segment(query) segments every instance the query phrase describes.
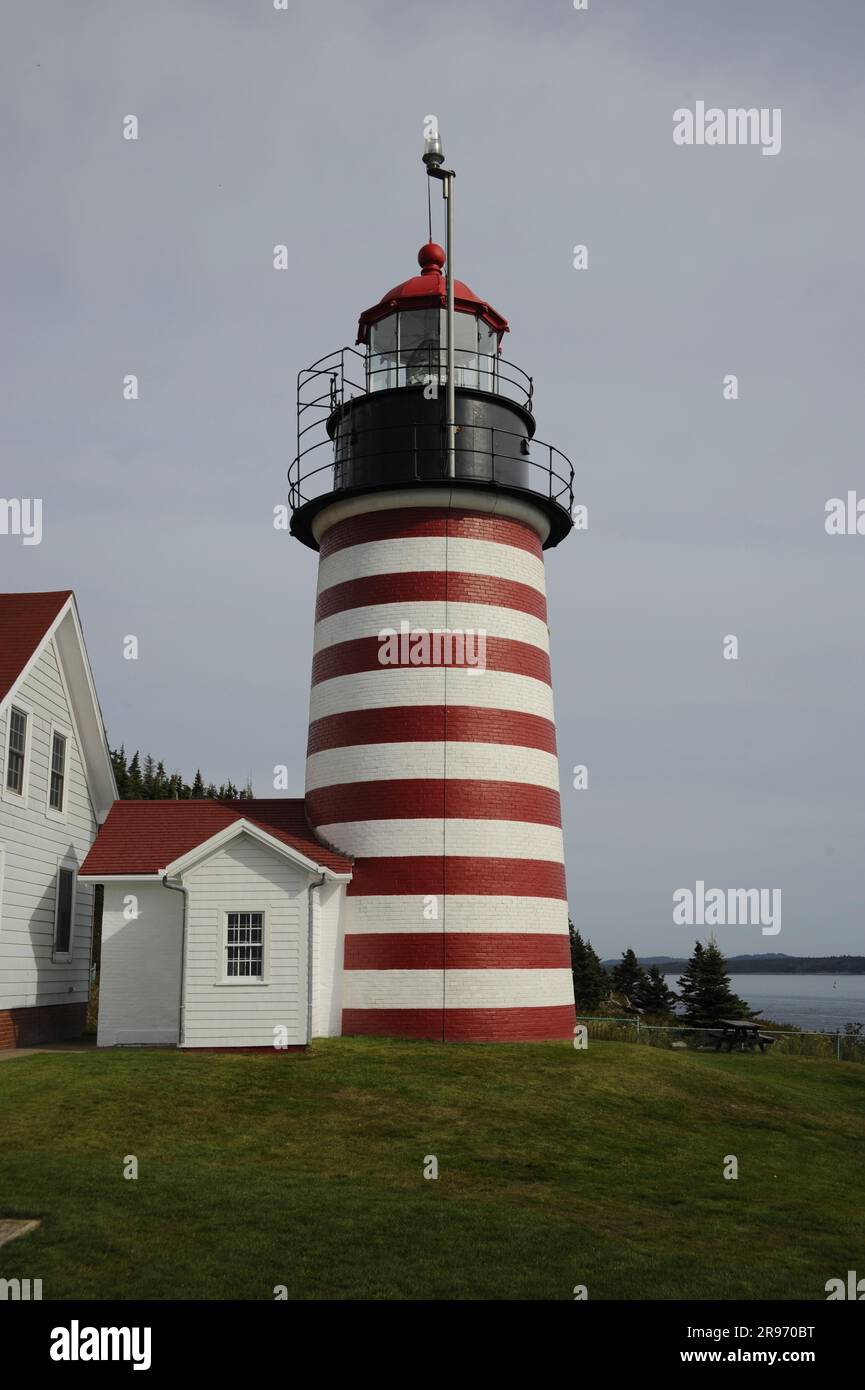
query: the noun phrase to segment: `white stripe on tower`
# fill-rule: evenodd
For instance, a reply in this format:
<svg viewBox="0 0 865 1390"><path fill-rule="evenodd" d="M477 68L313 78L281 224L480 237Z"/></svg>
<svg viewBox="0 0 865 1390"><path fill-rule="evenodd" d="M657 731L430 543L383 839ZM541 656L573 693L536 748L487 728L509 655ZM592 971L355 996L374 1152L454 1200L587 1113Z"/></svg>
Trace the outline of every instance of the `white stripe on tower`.
<svg viewBox="0 0 865 1390"><path fill-rule="evenodd" d="M307 814L322 837L355 857L345 949L342 1032L484 1041L559 1038L572 1035L574 1021L542 552L539 536L544 524L474 510L464 494L422 505L408 492L405 506L378 507L374 495L356 503L356 513L328 523L327 511L319 518L320 560L307 775ZM377 634L404 622L413 630L474 629L486 633L486 670L422 666L382 667Z"/></svg>
<svg viewBox="0 0 865 1390"><path fill-rule="evenodd" d="M446 759L443 743L407 741L376 746L374 759L369 744L325 749L308 757L306 773L307 792L322 787L393 778L426 779L446 777L453 779L479 778L485 781L511 781L559 790L558 765L555 756L541 749L510 747L505 761L499 745L490 743L448 743Z"/></svg>
<svg viewBox="0 0 865 1390"><path fill-rule="evenodd" d="M440 806L424 801L426 811L440 810L440 814L414 818L391 818L314 822L318 833L328 842L355 856L366 857L385 855L402 857L433 853L456 854L478 858L513 858L563 863L562 831L559 827L518 821L519 809L510 798L501 809L501 818L495 819L495 784L487 793L489 819L463 819L449 816L449 788L440 782L434 785ZM389 784L385 781L374 783L379 813L388 811ZM315 793L308 800L312 816L317 816ZM418 797L428 795L425 789L418 788Z"/></svg>
<svg viewBox="0 0 865 1390"><path fill-rule="evenodd" d="M549 649L549 635L546 623L531 614L489 604L446 601L435 602L425 601L424 614L430 630L477 631L482 630L489 636L507 638L536 646L546 653ZM375 638L384 630L398 631L411 599L344 610L317 621L314 642L314 651L366 636Z"/></svg>
<svg viewBox="0 0 865 1390"><path fill-rule="evenodd" d="M472 895L449 893L447 900L447 931L488 933L498 930L504 933L539 934L567 932L568 915L567 904L562 900L529 896L492 894ZM353 899L353 913L346 934L374 934L386 931L429 934L429 924L423 920L419 908L413 925L406 925L404 902L397 896L368 894Z"/></svg>
<svg viewBox="0 0 865 1390"><path fill-rule="evenodd" d="M553 723L553 705L551 688L537 680L516 673L498 672L488 668L482 675L464 670L435 668L388 668L377 667L361 673L350 673L318 682L311 688L310 721L345 712L412 706L444 706L447 690L447 705L480 710L497 710L529 713Z"/></svg>

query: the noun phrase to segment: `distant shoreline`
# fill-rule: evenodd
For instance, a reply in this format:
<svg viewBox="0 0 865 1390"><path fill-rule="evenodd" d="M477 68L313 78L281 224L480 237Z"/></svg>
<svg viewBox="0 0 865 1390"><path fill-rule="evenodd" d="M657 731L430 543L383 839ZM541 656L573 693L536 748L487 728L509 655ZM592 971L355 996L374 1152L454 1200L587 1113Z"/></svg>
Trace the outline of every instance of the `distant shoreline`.
<svg viewBox="0 0 865 1390"><path fill-rule="evenodd" d="M769 953L765 955L752 955L727 958L726 970L729 975L746 974L804 975L808 974L837 975L865 975L865 956L803 957ZM688 959L663 956L638 957L640 965L645 968L654 965L660 966L665 975L682 974L688 966ZM616 960L603 960L602 967L609 972L620 961Z"/></svg>

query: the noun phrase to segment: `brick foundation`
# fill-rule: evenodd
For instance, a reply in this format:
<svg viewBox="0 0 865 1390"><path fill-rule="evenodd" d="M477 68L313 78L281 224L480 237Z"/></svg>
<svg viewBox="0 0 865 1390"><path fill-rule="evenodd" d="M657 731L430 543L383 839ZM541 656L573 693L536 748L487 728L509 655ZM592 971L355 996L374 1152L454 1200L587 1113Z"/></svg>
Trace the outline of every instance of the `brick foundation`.
<svg viewBox="0 0 865 1390"><path fill-rule="evenodd" d="M0 1048L29 1047L51 1042L75 1039L82 1035L86 1022L86 1002L45 1006L34 1006L0 1011Z"/></svg>

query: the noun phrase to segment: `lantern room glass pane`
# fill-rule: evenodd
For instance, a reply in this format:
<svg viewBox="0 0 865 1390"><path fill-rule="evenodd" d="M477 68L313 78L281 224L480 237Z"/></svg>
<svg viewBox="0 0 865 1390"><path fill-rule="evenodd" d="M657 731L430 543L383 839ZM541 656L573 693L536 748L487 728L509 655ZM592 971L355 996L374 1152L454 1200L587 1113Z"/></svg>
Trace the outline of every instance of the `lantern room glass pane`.
<svg viewBox="0 0 865 1390"><path fill-rule="evenodd" d="M455 386L478 389L478 320L473 314L455 313Z"/></svg>
<svg viewBox="0 0 865 1390"><path fill-rule="evenodd" d="M479 389L494 393L497 389L497 375L496 370L497 364L498 336L495 330L483 321L478 320Z"/></svg>
<svg viewBox="0 0 865 1390"><path fill-rule="evenodd" d="M437 376L441 386L446 383L447 316L445 308L396 311L369 327L368 388L371 392L395 387L425 385ZM475 314L456 311L455 316L455 386L495 392L497 388L497 358L498 334Z"/></svg>
<svg viewBox="0 0 865 1390"><path fill-rule="evenodd" d="M455 316L455 335L454 348L455 382L456 387L478 388L478 320L475 315L456 311ZM441 381L446 383L447 375L446 365L447 321L446 310L442 309L440 313L441 353Z"/></svg>
<svg viewBox="0 0 865 1390"><path fill-rule="evenodd" d="M394 387L398 385L397 361L397 314L394 312L371 326L370 333L369 372L369 391L375 391Z"/></svg>
<svg viewBox="0 0 865 1390"><path fill-rule="evenodd" d="M435 309L404 311L399 316L399 359L401 371L401 385L424 385L436 374L440 344L439 331L439 311Z"/></svg>

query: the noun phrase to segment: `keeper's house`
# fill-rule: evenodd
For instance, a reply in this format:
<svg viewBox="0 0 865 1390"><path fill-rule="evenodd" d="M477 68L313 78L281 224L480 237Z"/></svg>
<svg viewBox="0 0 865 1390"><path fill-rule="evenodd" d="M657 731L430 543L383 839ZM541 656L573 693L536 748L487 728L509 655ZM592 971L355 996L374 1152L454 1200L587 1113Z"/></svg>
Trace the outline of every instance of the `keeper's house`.
<svg viewBox="0 0 865 1390"><path fill-rule="evenodd" d="M79 870L117 793L102 720L72 592L0 594L0 1047L32 1044L78 1036L84 1028L89 986L94 888L79 880Z"/></svg>

